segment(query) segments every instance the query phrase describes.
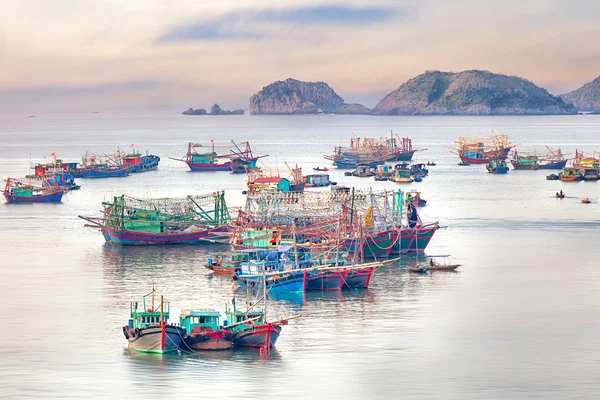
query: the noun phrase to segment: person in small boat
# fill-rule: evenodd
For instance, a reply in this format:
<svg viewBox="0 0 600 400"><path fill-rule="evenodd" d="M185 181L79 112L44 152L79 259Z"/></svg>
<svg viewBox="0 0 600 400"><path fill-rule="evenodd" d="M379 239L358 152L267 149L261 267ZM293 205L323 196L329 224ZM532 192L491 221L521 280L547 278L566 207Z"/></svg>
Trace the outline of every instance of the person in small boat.
<svg viewBox="0 0 600 400"><path fill-rule="evenodd" d="M430 259L429 265L432 267L435 265L434 261L432 260L434 259Z"/></svg>
<svg viewBox="0 0 600 400"><path fill-rule="evenodd" d="M560 197L564 197L564 194L562 190L561 189L559 193Z"/></svg>

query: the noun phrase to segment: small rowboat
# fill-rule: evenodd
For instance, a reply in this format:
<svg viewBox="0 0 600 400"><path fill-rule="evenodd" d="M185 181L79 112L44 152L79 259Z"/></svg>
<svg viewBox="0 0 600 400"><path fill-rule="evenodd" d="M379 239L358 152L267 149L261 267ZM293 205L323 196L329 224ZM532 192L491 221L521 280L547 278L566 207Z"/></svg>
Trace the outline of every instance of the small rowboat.
<svg viewBox="0 0 600 400"><path fill-rule="evenodd" d="M437 263L432 266L430 265L428 268L429 271L452 271L456 270L459 266L462 266L459 264L449 265L445 265L437 264Z"/></svg>
<svg viewBox="0 0 600 400"><path fill-rule="evenodd" d="M428 271L428 267L424 266L409 266L408 269L409 272L418 273L425 273Z"/></svg>
<svg viewBox="0 0 600 400"><path fill-rule="evenodd" d="M592 201L588 198L585 198L580 201L585 204L590 204L591 202Z"/></svg>
<svg viewBox="0 0 600 400"><path fill-rule="evenodd" d="M429 162L428 161L427 166L434 166L437 164L434 162Z"/></svg>
<svg viewBox="0 0 600 400"><path fill-rule="evenodd" d="M556 198L560 198L561 199L565 198L565 195L564 194L556 193L555 196Z"/></svg>
<svg viewBox="0 0 600 400"><path fill-rule="evenodd" d="M468 166L471 164L465 161L462 161L457 164L460 166Z"/></svg>

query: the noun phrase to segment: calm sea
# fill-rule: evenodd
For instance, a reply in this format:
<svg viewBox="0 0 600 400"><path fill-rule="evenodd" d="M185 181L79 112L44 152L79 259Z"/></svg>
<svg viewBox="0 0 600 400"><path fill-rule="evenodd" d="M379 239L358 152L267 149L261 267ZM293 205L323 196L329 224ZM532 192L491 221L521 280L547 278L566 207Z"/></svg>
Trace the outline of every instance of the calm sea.
<svg viewBox="0 0 600 400"><path fill-rule="evenodd" d="M159 171L106 180L80 180L81 190L67 194L60 205L0 205L0 287L3 317L0 345L0 398L258 398L262 399L323 398L410 398L435 399L600 398L600 309L599 182L547 182L544 171L512 171L504 177L486 173L484 166L458 167L457 157L445 148L461 136L488 135L492 129L505 133L524 150L560 146L565 153L600 150L600 116L515 117L464 117L266 116L190 117L166 113L152 114L115 114L0 116L0 177L25 176L31 163L48 162L53 151L62 159L77 161L85 152L106 153L132 146L162 156ZM435 161L428 178L412 185L429 203L422 211L424 220L437 220L448 228L438 231L427 250L428 254L451 254L453 260L463 265L457 273L440 273L418 276L405 272L409 258L376 273L368 290L309 295L269 301L270 315L303 315L285 327L269 359L252 350L161 358L129 353L121 328L128 320L129 302L149 292L153 281L171 303L173 317L186 307L223 309L232 296L230 280L211 276L202 266L211 247L135 248L110 248L99 233L84 227L78 215L95 215L101 208L101 202L123 193L140 197L180 196L224 190L231 206L242 205L245 176L226 173L191 173L185 164L168 158L183 156L188 141L226 143L230 140L249 140L256 154L270 154L262 162L285 177L288 165L300 164L306 173L329 164L321 157L353 136L385 136L391 130L413 138L417 161ZM343 176L343 171L332 170L332 181L358 187L397 188L396 184ZM553 194L562 189L568 197L558 201ZM581 204L582 197L589 197L594 204Z"/></svg>

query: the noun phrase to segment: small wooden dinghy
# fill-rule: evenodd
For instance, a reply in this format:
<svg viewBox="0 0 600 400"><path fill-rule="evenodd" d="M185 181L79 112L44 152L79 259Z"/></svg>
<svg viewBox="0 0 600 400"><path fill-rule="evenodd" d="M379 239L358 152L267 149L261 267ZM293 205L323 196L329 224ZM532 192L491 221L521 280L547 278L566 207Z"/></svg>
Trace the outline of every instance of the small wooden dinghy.
<svg viewBox="0 0 600 400"><path fill-rule="evenodd" d="M418 273L425 273L428 271L428 267L420 265L416 265L418 266L408 266L408 270L409 272Z"/></svg>
<svg viewBox="0 0 600 400"><path fill-rule="evenodd" d="M453 271L457 269L457 268L461 266L460 264L447 265L443 265L435 263L432 267L431 264L428 268L429 271Z"/></svg>
<svg viewBox="0 0 600 400"><path fill-rule="evenodd" d="M590 199L586 197L587 198L582 199L581 202L585 204L590 204L591 202L591 200Z"/></svg>

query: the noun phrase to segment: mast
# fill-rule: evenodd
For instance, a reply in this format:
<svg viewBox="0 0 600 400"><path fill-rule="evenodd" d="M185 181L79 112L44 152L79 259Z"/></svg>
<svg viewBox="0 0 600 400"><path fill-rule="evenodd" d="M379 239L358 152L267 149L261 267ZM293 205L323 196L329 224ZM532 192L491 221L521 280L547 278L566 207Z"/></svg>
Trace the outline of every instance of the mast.
<svg viewBox="0 0 600 400"><path fill-rule="evenodd" d="M338 227L337 232L338 234L336 246L336 254L335 267L337 268L339 264L339 250L341 245L340 241L341 241L340 235L341 237L341 219L342 218L338 219Z"/></svg>
<svg viewBox="0 0 600 400"><path fill-rule="evenodd" d="M292 220L292 229L293 241L293 245L295 261L295 268L293 269L298 269L299 265L298 264L298 255L296 239L295 220Z"/></svg>
<svg viewBox="0 0 600 400"><path fill-rule="evenodd" d="M264 321L266 324L267 320L267 299L266 280L266 273L264 265L264 260L263 262L263 298L264 304L263 315Z"/></svg>
<svg viewBox="0 0 600 400"><path fill-rule="evenodd" d="M160 298L160 319L161 325L163 322L163 303L164 305L163 299L163 295L161 295Z"/></svg>
<svg viewBox="0 0 600 400"><path fill-rule="evenodd" d="M154 309L155 301L155 284L153 281L152 296L152 310L154 313L155 307Z"/></svg>

